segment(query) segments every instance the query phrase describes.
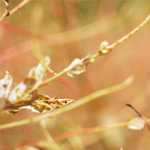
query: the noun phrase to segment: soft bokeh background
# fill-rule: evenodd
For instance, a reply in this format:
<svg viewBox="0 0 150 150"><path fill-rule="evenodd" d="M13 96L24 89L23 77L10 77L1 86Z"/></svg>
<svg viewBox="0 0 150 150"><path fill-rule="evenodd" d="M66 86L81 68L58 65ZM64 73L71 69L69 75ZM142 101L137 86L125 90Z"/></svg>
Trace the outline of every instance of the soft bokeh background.
<svg viewBox="0 0 150 150"><path fill-rule="evenodd" d="M0 23L0 75L2 76L7 69L13 75L16 83L24 78L31 67L38 63L39 59L47 55L51 57L51 67L57 72L61 70L71 62L75 57L82 57L97 50L101 41L106 40L112 43L124 35L139 24L150 11L150 0L31 0L27 5L5 20ZM63 139L61 136L64 132L75 131L79 128L87 128L126 121L136 115L124 105L131 102L140 112L146 116L150 116L149 106L150 90L150 61L149 57L150 53L150 23L140 31L130 39L118 47L110 54L97 59L96 63L90 65L85 73L75 78L63 77L65 81L63 83L58 79L40 90L52 96L78 99L87 95L99 89L101 89L122 81L129 76L133 75L135 79L133 84L128 88L119 92L100 98L86 105L54 118L47 120L49 132L56 142L60 146L60 150L118 150L122 147L126 150L150 150L150 145L149 140L150 136L150 132L146 129L138 132L120 128L114 129L109 129L105 132L101 132L88 134L86 133ZM0 150L14 150L23 149L23 145L34 146L40 143L47 143L46 138L39 124L37 124L0 131ZM0 114L0 124L31 117L36 114L27 111L23 111L15 115ZM14 7L22 0L10 0L10 8ZM4 12L4 4L0 0L0 13ZM26 150L30 150L28 147Z"/></svg>

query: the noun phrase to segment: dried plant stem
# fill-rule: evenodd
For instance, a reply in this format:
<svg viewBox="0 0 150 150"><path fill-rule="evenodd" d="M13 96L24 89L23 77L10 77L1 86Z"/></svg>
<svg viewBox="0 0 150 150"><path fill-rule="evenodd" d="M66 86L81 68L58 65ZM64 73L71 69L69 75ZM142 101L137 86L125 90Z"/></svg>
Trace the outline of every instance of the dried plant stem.
<svg viewBox="0 0 150 150"><path fill-rule="evenodd" d="M46 85L56 79L60 77L66 73L67 72L66 69L63 70L58 73L55 73L55 75L49 78L40 84L38 85L33 87L32 89L25 93L24 97L28 96L28 95L37 89L38 89Z"/></svg>
<svg viewBox="0 0 150 150"><path fill-rule="evenodd" d="M61 150L60 146L57 144L51 136L48 130L47 124L46 123L41 121L40 125L44 134L44 135L46 138L48 143L48 147L46 147L50 150ZM44 120L43 119L43 121L44 121Z"/></svg>
<svg viewBox="0 0 150 150"><path fill-rule="evenodd" d="M119 45L124 42L138 31L145 25L150 21L150 15L149 15L141 22L143 23L141 23L135 28L127 34L115 42L108 46L107 53L103 54L102 52L101 54L99 49L96 53L90 55L89 57L89 61L91 57L91 59L95 59L99 56L107 54L113 49ZM40 87L45 85L51 82L65 74L67 72L66 69L62 70L61 72L57 73L54 74L54 76L48 79L40 85ZM87 58L86 57L84 58L83 59L83 60ZM87 62L90 63L92 62Z"/></svg>
<svg viewBox="0 0 150 150"><path fill-rule="evenodd" d="M5 10L5 11L1 17L0 16L0 21L4 20L7 16L9 16L13 14L24 6L29 2L32 0L22 0L18 5L11 10L9 11L10 10Z"/></svg>
<svg viewBox="0 0 150 150"><path fill-rule="evenodd" d="M119 91L124 89L129 86L132 82L133 77L130 77L124 81L123 82L107 88L100 90L97 91L83 98L82 98L71 104L61 108L52 112L45 113L32 118L19 120L20 121L16 121L9 123L0 125L0 130L11 128L22 126L30 124L41 121L43 119L49 117L53 117L57 115L59 115L63 113L67 112L71 110L79 107L85 105L85 104L90 102L102 96L103 96Z"/></svg>
<svg viewBox="0 0 150 150"><path fill-rule="evenodd" d="M41 86L45 86L47 84L60 77L66 73L68 71L65 69L59 72L60 73L55 73L54 76L53 76L50 78L49 78L43 82L40 86L41 88Z"/></svg>
<svg viewBox="0 0 150 150"><path fill-rule="evenodd" d="M132 36L142 28L143 28L143 26L147 24L150 20L150 14L147 16L146 16L144 20L135 28L127 34L115 42L108 47L111 49L113 49L119 45L124 42Z"/></svg>
<svg viewBox="0 0 150 150"><path fill-rule="evenodd" d="M8 12L6 9L5 11L0 18L0 21L4 20L7 16Z"/></svg>
<svg viewBox="0 0 150 150"><path fill-rule="evenodd" d="M82 128L80 129L67 132L66 132L62 134L57 137L56 138L57 141L60 141L65 139L76 135L82 134L86 135L84 134L91 134L99 132L103 132L110 129L123 128L127 127L128 129L128 123L129 125L130 121L125 121L127 122L123 122L109 125L103 126L99 126L88 128ZM148 124L150 121L150 119L149 118L145 118L145 122Z"/></svg>
<svg viewBox="0 0 150 150"><path fill-rule="evenodd" d="M102 132L110 129L119 128L127 127L129 122L120 122L122 123L118 123L105 126L101 127L103 126L99 126L88 128L82 128L75 130L75 129L72 131L66 132L56 137L56 140L59 141L63 140L67 138L69 138L76 135L82 134L86 135L84 134L91 134L99 132Z"/></svg>

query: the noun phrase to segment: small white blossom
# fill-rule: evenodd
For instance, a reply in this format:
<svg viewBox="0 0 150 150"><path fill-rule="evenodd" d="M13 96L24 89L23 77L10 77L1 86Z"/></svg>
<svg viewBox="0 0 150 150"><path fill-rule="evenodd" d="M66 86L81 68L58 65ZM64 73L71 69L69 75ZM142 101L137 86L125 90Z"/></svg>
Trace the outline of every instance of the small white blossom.
<svg viewBox="0 0 150 150"><path fill-rule="evenodd" d="M144 119L143 119L139 117L135 118L130 121L129 121L128 125L128 129L135 130L142 130L144 128L145 124L145 123Z"/></svg>
<svg viewBox="0 0 150 150"><path fill-rule="evenodd" d="M42 60L41 61L36 67L32 68L28 74L29 79L30 78L33 78L37 81L39 82L42 81L45 75L46 70L47 71L49 63L50 65L50 61L49 57L46 57Z"/></svg>
<svg viewBox="0 0 150 150"><path fill-rule="evenodd" d="M25 92L27 88L26 84L22 82L18 84L10 93L9 97L8 98L9 102L13 104L17 102L23 95Z"/></svg>
<svg viewBox="0 0 150 150"><path fill-rule="evenodd" d="M6 98L8 95L10 91L12 85L13 79L11 75L10 75L7 71L4 77L4 79L3 77L0 81L0 98Z"/></svg>
<svg viewBox="0 0 150 150"><path fill-rule="evenodd" d="M78 58L77 58L73 60L70 65L66 68L67 74L68 76L73 77L82 73L86 71L86 67L82 60Z"/></svg>

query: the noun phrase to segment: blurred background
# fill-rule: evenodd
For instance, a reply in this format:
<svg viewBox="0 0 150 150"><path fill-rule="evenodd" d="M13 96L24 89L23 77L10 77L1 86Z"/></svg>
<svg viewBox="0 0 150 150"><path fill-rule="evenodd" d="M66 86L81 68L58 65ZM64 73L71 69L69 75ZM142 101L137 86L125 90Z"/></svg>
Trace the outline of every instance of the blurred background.
<svg viewBox="0 0 150 150"><path fill-rule="evenodd" d="M125 150L150 150L150 144L149 140L150 132L146 128L141 131L133 131L123 128L109 129L103 132L76 134L72 136L69 133L65 138L64 133L68 133L71 131L76 132L81 128L91 128L98 126L108 125L119 122L124 122L135 116L135 113L125 106L126 102L132 104L145 116L150 116L149 106L150 90L150 61L149 57L150 53L150 24L148 24L134 36L124 43L115 49L108 55L99 57L96 62L90 65L85 73L75 78L63 77L64 83L59 78L40 90L52 97L72 98L76 100L89 94L99 89L105 88L122 81L133 74L135 80L131 86L121 91L98 99L86 105L68 112L59 116L45 120L48 128L47 129L52 139L52 143L58 148L52 148L48 142L43 130L38 123L30 125L0 131L0 150L56 150L121 150L121 146ZM51 68L58 72L68 65L74 58L81 58L88 54L96 52L101 41L106 40L110 43L112 43L130 31L140 23L150 11L150 0L32 0L11 16L0 22L0 76L2 77L7 69L12 74L16 83L24 79L30 68L37 64L42 57L47 56L51 57ZM0 124L31 117L36 115L29 111L22 111L14 115L0 113ZM21 2L21 0L10 0L9 8L11 9ZM0 0L0 14L4 13L4 3Z"/></svg>

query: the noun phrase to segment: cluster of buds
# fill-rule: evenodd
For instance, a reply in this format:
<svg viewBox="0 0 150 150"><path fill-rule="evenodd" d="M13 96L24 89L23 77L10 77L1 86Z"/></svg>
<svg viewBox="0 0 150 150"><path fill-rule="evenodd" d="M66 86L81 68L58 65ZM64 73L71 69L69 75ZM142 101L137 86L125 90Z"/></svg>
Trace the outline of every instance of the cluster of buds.
<svg viewBox="0 0 150 150"><path fill-rule="evenodd" d="M21 109L30 109L35 112L44 112L49 110L53 110L71 102L73 101L70 99L66 99L50 98L49 96L41 94L39 94L37 90L39 86L43 83L46 73L47 73L50 62L50 61L49 57L45 57L39 64L31 69L28 74L26 78L15 86L16 87L12 88L13 81L13 77L7 71L4 77L0 80L0 99L6 100L5 101L5 103L3 107L5 110L9 110L9 112L16 112Z"/></svg>
<svg viewBox="0 0 150 150"><path fill-rule="evenodd" d="M0 99L1 99L5 100L5 104L4 106L5 110L8 110L12 112L15 112L21 109L30 109L35 112L44 112L49 110L53 110L68 104L72 102L74 100L70 99L50 98L49 96L41 94L38 93L38 88L46 82L44 82L45 76L46 74L49 69L50 61L49 57L44 57L37 66L33 67L29 72L24 80L19 83L13 88L12 87L13 82L13 78L7 71L4 77L0 80ZM86 68L88 64L94 62L96 57L96 55L89 55L84 58L80 59L79 58L75 58L69 65L69 66L65 68L64 72L70 77L74 77L81 74L86 71Z"/></svg>
<svg viewBox="0 0 150 150"><path fill-rule="evenodd" d="M112 50L111 47L107 41L103 41L100 45L98 52L98 53L93 54L89 55L84 58L80 59L78 58L74 59L66 69L65 71L66 71L68 76L70 77L74 77L81 74L86 71L86 68L88 64L92 63L97 59L95 58L99 55L103 55L107 54Z"/></svg>

